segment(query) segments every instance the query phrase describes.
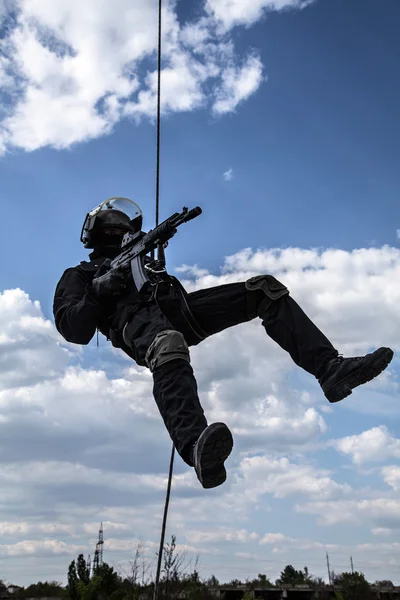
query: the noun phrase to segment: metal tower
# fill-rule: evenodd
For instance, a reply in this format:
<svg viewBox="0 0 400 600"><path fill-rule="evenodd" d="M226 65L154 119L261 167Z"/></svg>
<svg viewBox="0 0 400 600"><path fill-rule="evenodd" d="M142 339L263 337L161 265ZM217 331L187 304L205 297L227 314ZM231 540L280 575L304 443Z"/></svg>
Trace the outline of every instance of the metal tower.
<svg viewBox="0 0 400 600"><path fill-rule="evenodd" d="M93 566L93 572L94 572L96 568L97 568L103 564L103 547L104 543L103 530L103 524L102 522L100 528L99 532L99 536L94 555Z"/></svg>

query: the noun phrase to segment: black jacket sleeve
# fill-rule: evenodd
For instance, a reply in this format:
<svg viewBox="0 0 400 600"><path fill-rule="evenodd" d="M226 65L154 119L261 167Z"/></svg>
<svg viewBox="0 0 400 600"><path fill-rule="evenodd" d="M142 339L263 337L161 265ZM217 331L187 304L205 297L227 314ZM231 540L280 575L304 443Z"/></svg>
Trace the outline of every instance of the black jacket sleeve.
<svg viewBox="0 0 400 600"><path fill-rule="evenodd" d="M77 268L72 268L65 271L57 285L54 296L53 311L56 327L60 334L69 342L85 345L89 344L98 326L99 320L102 314L102 306L90 290L90 284L84 274L80 272Z"/></svg>

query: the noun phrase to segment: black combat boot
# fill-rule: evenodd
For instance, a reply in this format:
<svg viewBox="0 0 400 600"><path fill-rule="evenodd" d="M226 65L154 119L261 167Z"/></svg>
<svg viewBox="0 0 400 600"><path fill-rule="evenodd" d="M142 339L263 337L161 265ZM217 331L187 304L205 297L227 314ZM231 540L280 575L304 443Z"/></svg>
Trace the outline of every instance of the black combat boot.
<svg viewBox="0 0 400 600"><path fill-rule="evenodd" d="M232 435L228 427L223 423L214 423L206 428L202 433L193 447L192 456L192 460L196 474L202 486L206 489L216 487L225 482L227 476L224 464L225 460L229 457L233 447L233 440Z"/></svg>
<svg viewBox="0 0 400 600"><path fill-rule="evenodd" d="M393 351L389 348L382 347L374 352L361 357L345 358L342 356L335 357L328 362L325 370L318 380L327 399L332 403L340 401L351 394L353 389L372 380L385 370L390 363L393 357Z"/></svg>

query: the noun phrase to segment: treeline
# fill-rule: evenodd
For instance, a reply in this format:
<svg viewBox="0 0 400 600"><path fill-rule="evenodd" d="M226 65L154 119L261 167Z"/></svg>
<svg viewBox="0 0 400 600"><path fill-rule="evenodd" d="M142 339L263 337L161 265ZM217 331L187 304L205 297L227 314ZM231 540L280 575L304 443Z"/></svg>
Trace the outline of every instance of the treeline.
<svg viewBox="0 0 400 600"><path fill-rule="evenodd" d="M150 572L150 564L143 554L143 547L139 544L127 570L122 573L105 563L92 569L82 554L70 563L67 574L67 585L52 581L33 584L25 588L7 585L0 581L0 599L21 600L28 598L63 598L67 600L152 600L154 592L154 577ZM215 576L205 579L200 578L198 570L198 559L192 564L188 561L184 552L179 552L176 547L176 539L173 535L171 542L164 547L163 564L158 592L160 600L211 600L215 598L215 590L222 587L242 587L245 600L250 600L254 589L278 588L292 586L306 586L313 589L324 590L327 586L322 579L311 575L306 567L301 571L289 565L284 568L279 577L273 582L264 573L252 580L241 581L237 579L223 583L218 581ZM341 600L368 600L377 596L372 592L378 588L394 588L393 583L389 581L376 582L373 586L367 581L363 574L358 572L350 573L345 572L339 574L331 573L332 583L338 591L336 597Z"/></svg>

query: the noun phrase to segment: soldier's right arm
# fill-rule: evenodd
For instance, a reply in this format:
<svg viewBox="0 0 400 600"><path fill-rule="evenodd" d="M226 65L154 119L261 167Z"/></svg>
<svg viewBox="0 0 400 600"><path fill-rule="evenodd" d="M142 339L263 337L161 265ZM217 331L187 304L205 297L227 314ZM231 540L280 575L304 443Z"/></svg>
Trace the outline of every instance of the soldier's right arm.
<svg viewBox="0 0 400 600"><path fill-rule="evenodd" d="M57 285L55 292L53 306L53 311L56 327L60 334L69 342L84 345L88 345L96 331L100 317L102 313L102 307L98 300L90 289L90 284L84 274L80 272L77 268L72 268L65 271Z"/></svg>

